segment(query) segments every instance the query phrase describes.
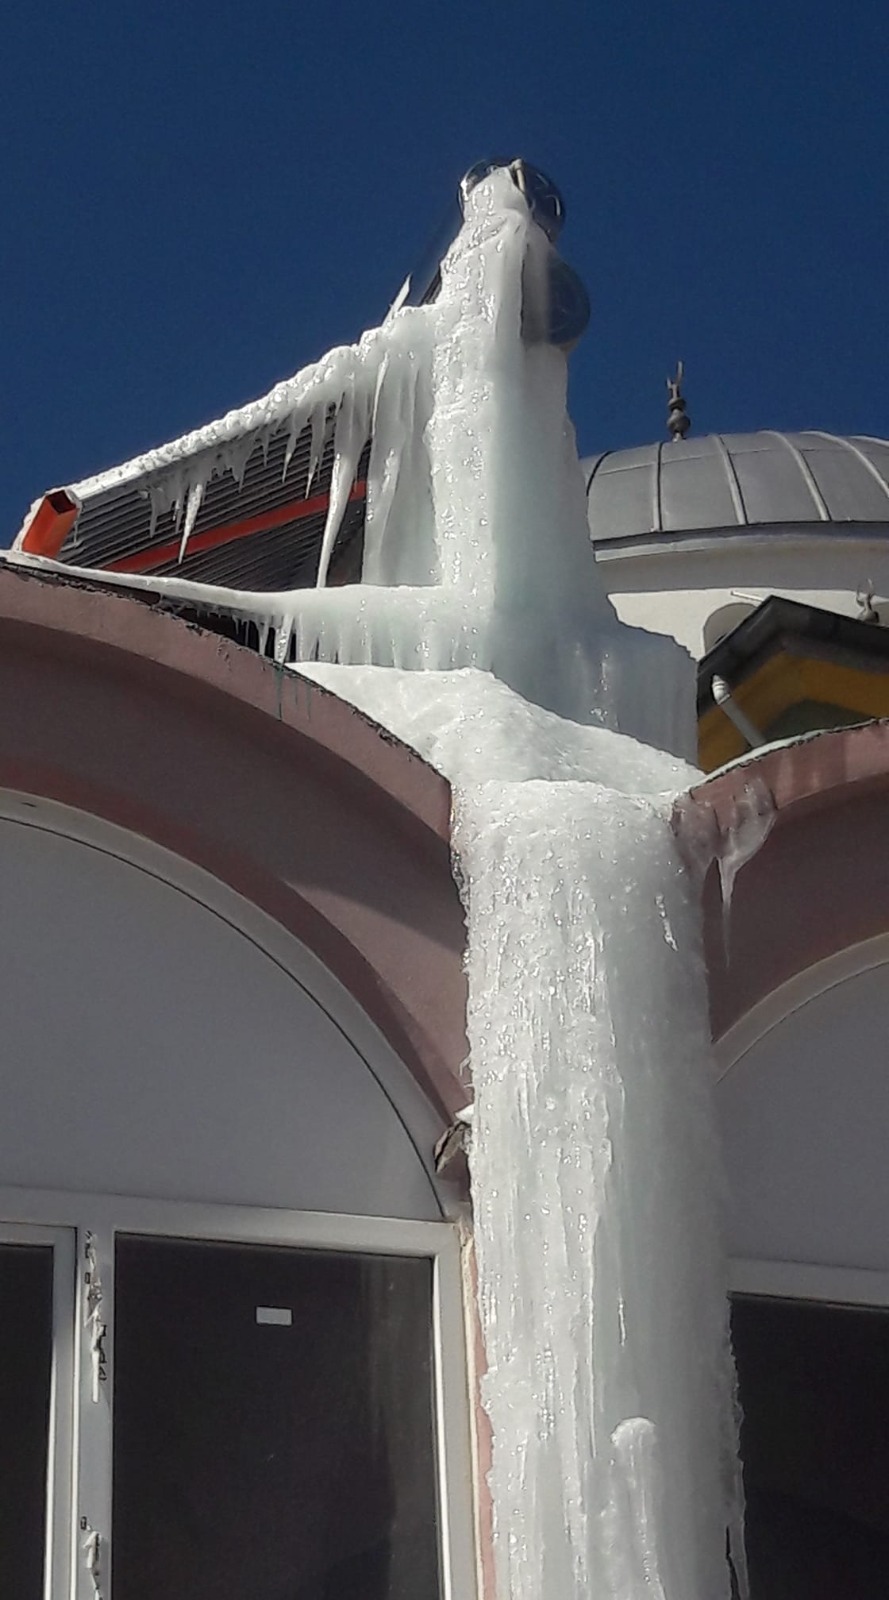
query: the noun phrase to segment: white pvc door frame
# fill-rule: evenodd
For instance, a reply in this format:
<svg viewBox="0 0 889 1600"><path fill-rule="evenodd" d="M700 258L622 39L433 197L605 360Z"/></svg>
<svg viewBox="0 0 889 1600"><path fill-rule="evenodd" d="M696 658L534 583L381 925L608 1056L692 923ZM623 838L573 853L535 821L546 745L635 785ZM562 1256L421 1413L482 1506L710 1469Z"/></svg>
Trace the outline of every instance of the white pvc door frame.
<svg viewBox="0 0 889 1600"><path fill-rule="evenodd" d="M433 1308L434 1424L437 1464L437 1496L443 1600L470 1600L477 1594L472 1487L470 1419L460 1242L453 1224L292 1212L0 1187L0 1219L0 1240L53 1244L55 1257L53 1392L47 1520L49 1550L44 1600L113 1600L111 1504L112 1487L114 1244L116 1233L153 1234L159 1237L425 1257L433 1262ZM89 1299L98 1267L102 1299Z"/></svg>

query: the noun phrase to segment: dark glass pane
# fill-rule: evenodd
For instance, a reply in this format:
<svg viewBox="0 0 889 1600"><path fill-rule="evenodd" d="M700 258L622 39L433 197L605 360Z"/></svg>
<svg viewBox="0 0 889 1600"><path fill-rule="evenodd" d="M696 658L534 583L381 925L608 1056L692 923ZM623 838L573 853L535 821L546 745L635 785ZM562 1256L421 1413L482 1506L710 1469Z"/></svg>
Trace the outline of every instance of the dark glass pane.
<svg viewBox="0 0 889 1600"><path fill-rule="evenodd" d="M113 1584L115 1600L151 1600L171 1592L196 1600L437 1600L439 1593L431 1355L431 1262L424 1260L124 1237L117 1243L114 1414Z"/></svg>
<svg viewBox="0 0 889 1600"><path fill-rule="evenodd" d="M884 1600L889 1591L889 1317L884 1312L800 1302L738 1297L732 1307L732 1326L744 1419L741 1438L747 1501L747 1542L753 1600Z"/></svg>
<svg viewBox="0 0 889 1600"><path fill-rule="evenodd" d="M0 1593L21 1600L40 1600L43 1590L48 1430L52 1355L52 1285L53 1257L51 1247L2 1243L0 1247Z"/></svg>

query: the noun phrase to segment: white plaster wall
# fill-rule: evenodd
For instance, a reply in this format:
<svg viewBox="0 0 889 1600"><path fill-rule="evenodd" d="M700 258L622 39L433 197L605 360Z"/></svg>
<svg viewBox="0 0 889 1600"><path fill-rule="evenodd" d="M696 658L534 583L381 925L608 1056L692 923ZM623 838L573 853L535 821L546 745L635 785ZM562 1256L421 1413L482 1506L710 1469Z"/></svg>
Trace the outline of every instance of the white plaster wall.
<svg viewBox="0 0 889 1600"><path fill-rule="evenodd" d="M716 1092L730 1187L730 1250L735 1256L889 1271L889 1067L886 1054L889 1037L889 968L884 951L882 963L831 984L772 1025L744 1051L719 1083Z"/></svg>
<svg viewBox="0 0 889 1600"><path fill-rule="evenodd" d="M704 652L704 627L709 617L721 607L747 600L757 603L773 594L853 617L859 613L857 594L872 587L878 612L882 603L882 620L889 623L889 547L874 540L851 538L792 539L777 529L765 534L720 538L713 549L667 547L644 554L598 554L600 574L621 621L673 637L698 659Z"/></svg>
<svg viewBox="0 0 889 1600"><path fill-rule="evenodd" d="M52 806L6 802L0 821L0 1184L434 1220L442 1213L425 1164L438 1128L418 1089L366 1018L303 948L233 894L142 842Z"/></svg>

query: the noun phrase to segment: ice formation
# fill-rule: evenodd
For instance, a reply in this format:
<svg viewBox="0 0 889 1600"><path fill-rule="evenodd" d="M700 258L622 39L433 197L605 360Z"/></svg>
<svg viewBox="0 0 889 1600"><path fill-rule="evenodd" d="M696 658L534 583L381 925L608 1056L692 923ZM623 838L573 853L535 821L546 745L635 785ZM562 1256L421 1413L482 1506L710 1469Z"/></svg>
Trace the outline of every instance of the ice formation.
<svg viewBox="0 0 889 1600"><path fill-rule="evenodd" d="M488 1367L482 1389L494 1436L491 1486L499 1600L715 1600L730 1593L726 1538L744 1592L743 1518L720 1214L720 1177L709 1095L709 1029L696 886L678 857L670 826L671 796L695 779L692 769L654 744L682 746L665 700L684 687L647 637L618 626L596 581L564 399L564 357L547 346L525 348L518 336L520 264L530 229L512 195L492 185L444 269L444 293L455 292L453 321L444 317L433 359L429 444L441 579L478 603L493 644L483 672L457 649L442 672L317 662L302 669L399 735L451 778L454 795L453 843L467 910L468 1033L475 1105L470 1158L481 1319ZM646 733L649 744L620 735L615 727Z"/></svg>
<svg viewBox="0 0 889 1600"><path fill-rule="evenodd" d="M208 475L245 457L265 428L298 431L327 404L335 406L337 458L318 589L263 597L154 577L121 581L254 618L275 637L277 655L357 704L448 774L454 793L453 848L467 911L468 1034L475 1104L470 1159L481 1321L488 1366L482 1387L493 1435L492 1493L498 1600L712 1600L729 1595L726 1537L745 1593L734 1392L719 1219L720 1183L708 1088L708 1024L696 884L678 856L670 826L671 797L695 776L678 757L694 748L693 664L672 642L619 625L597 578L586 522L583 486L565 403L566 365L562 351L520 337L523 282L548 245L504 170L471 191L464 228L442 265L442 291L434 306L401 310L352 349L338 351L252 408L118 472L164 469L164 503L181 507L184 546ZM322 587L338 518L369 425L373 431L363 583L336 591Z"/></svg>
<svg viewBox="0 0 889 1600"><path fill-rule="evenodd" d="M728 816L721 822L712 804L705 799L682 804L684 853L702 881L711 863L716 860L722 905L723 942L726 958L730 959L730 930L732 899L737 876L742 868L760 849L769 835L777 817L774 797L760 775L754 773L747 780L741 793L732 800Z"/></svg>
<svg viewBox="0 0 889 1600"><path fill-rule="evenodd" d="M672 795L697 776L684 762L605 729L579 726L529 704L491 676L470 670L423 674L320 664L300 669L396 733L452 779L455 799L453 840L467 907L470 1059L475 1101L470 1159L481 1316L488 1366L482 1393L494 1432L491 1476L500 1600L714 1600L728 1595L727 1532L743 1589L742 1508L720 1222L720 1178L709 1096L709 1028L694 879L679 860L670 826Z"/></svg>
<svg viewBox="0 0 889 1600"><path fill-rule="evenodd" d="M523 292L544 278L550 243L529 218L526 201L505 170L498 170L469 194L465 225L442 265L442 290L433 305L403 308L353 346L337 349L249 406L106 473L68 487L75 500L145 478L154 515L176 508L181 553L185 552L206 483L226 469L240 477L253 450L286 430L291 448L309 422L314 430L315 461L333 415L335 464L317 588L256 594L167 576L103 573L103 579L256 621L280 662L314 660L431 669L467 666L490 671L525 697L582 723L593 720L686 755L695 750L694 663L672 639L636 630L632 664L625 647L625 635L596 577L586 521L584 486L566 406L566 360L559 348L520 339ZM329 560L362 447L371 436L362 582L339 590L324 587Z"/></svg>

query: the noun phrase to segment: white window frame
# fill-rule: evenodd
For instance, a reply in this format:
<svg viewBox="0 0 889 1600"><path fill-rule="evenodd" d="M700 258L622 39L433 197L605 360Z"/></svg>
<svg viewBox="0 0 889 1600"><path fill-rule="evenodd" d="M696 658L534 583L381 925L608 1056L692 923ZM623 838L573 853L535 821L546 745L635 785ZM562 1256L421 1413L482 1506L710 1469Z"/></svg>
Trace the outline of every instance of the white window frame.
<svg viewBox="0 0 889 1600"><path fill-rule="evenodd" d="M0 1187L0 1219L0 1237L53 1242L58 1250L54 1300L55 1361L47 1526L51 1530L52 1560L47 1562L46 1600L112 1600L111 1486L112 1482L114 1235L127 1233L172 1238L430 1258L433 1268L432 1336L439 1543L443 1600L472 1600L477 1595L469 1391L460 1242L455 1224L175 1202L128 1197ZM99 1386L99 1402L93 1400L94 1366L86 1318L85 1255L88 1236L93 1243L101 1278L107 1378ZM86 1567L83 1546L92 1529L99 1535L99 1590Z"/></svg>
<svg viewBox="0 0 889 1600"><path fill-rule="evenodd" d="M75 1415L73 1400L77 1336L75 1282L75 1233L72 1226L0 1221L0 1244L33 1244L53 1251L52 1334L52 1355L48 1428L45 1518L44 1597L51 1600L58 1595L67 1595L71 1586L71 1537L69 1519L57 1513L57 1508L72 1504ZM0 1219L9 1212L0 1206Z"/></svg>
<svg viewBox="0 0 889 1600"><path fill-rule="evenodd" d="M798 1300L850 1308L889 1308L889 1272L877 1270L779 1260L733 1258L729 1268L729 1292L752 1297Z"/></svg>
<svg viewBox="0 0 889 1600"><path fill-rule="evenodd" d="M768 993L732 1024L724 1034L714 1042L714 1063L716 1080L720 1081L731 1072L744 1070L744 1057L762 1040L777 1027L815 1000L851 979L889 964L889 935L882 933L836 952L805 968Z"/></svg>

